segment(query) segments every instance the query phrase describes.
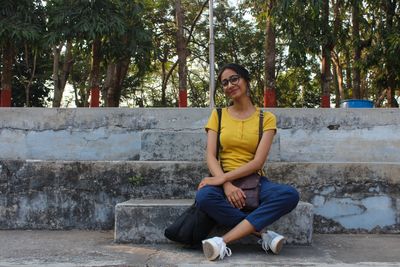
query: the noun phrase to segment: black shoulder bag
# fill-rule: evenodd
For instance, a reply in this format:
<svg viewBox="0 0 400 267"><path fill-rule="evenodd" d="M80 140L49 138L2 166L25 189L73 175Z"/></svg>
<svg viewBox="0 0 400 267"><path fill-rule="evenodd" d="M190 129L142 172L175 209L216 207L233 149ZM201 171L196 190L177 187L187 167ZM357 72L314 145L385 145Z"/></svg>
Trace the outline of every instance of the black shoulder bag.
<svg viewBox="0 0 400 267"><path fill-rule="evenodd" d="M194 247L200 245L202 240L206 238L216 224L216 222L203 211L196 207L196 203L193 203L189 208L182 213L172 225L165 229L164 236L170 240ZM219 120L220 122L220 112L218 112ZM218 133L220 130L220 123L218 127ZM217 144L217 151L219 149Z"/></svg>
<svg viewBox="0 0 400 267"><path fill-rule="evenodd" d="M180 243L194 247L200 245L202 240L206 238L213 228L215 226L216 222L204 212L198 208L197 208L195 203L194 203L178 217L174 223L167 228L166 228L164 233L165 237L172 241Z"/></svg>
<svg viewBox="0 0 400 267"><path fill-rule="evenodd" d="M261 176L257 173L254 173L247 176L232 181L232 184L242 189L246 196L245 205L242 210L246 212L251 212L259 206L259 193L260 189L259 184ZM218 115L219 124L218 128L217 147L217 160L219 157L220 140L221 114L221 109L217 109ZM263 115L264 115L262 110L260 110L259 121L259 138L258 143L260 142L262 137L263 131ZM221 166L222 168L222 163Z"/></svg>

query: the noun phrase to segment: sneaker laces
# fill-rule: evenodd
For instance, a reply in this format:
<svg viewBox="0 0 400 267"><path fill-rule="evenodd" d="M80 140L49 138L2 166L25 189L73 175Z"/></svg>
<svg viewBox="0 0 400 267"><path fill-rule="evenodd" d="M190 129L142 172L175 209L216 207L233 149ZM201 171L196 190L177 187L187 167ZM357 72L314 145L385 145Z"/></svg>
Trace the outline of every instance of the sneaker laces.
<svg viewBox="0 0 400 267"><path fill-rule="evenodd" d="M231 250L229 249L231 248L226 247L226 244L225 243L221 243L223 244L221 245L219 255L220 255L219 258L220 259L222 260L225 256L231 256L232 254Z"/></svg>
<svg viewBox="0 0 400 267"><path fill-rule="evenodd" d="M266 252L270 250L269 246L268 245L268 241L266 240L261 239L259 240L258 241L258 245L259 243Z"/></svg>

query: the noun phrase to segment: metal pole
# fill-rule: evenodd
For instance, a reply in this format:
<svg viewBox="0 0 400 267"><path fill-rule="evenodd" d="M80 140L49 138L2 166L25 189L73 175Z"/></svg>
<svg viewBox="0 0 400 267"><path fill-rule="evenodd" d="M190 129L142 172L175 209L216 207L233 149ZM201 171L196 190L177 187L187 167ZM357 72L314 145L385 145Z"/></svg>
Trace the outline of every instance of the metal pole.
<svg viewBox="0 0 400 267"><path fill-rule="evenodd" d="M209 0L209 35L210 33L209 39L210 37L209 44L209 51L210 77L209 91L210 101L210 107L213 108L214 106L214 98L215 78L215 69L214 58L215 54L214 47L214 33L213 12L213 0Z"/></svg>

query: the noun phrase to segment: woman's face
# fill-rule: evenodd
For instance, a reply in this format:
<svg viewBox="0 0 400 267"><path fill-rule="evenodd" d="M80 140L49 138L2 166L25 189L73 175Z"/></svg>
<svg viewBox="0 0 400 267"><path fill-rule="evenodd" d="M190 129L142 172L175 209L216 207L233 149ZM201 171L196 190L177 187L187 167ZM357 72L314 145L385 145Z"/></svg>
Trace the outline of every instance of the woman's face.
<svg viewBox="0 0 400 267"><path fill-rule="evenodd" d="M221 76L221 82L224 92L229 98L233 99L237 99L241 97L246 95L247 86L246 85L246 81L241 77L235 71L230 69L225 69L227 70L224 70Z"/></svg>

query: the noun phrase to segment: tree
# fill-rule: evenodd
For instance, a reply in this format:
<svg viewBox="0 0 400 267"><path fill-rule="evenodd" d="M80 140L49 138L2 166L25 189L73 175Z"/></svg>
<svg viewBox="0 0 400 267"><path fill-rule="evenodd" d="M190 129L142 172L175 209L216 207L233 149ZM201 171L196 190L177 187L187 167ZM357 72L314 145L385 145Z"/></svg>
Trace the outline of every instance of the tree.
<svg viewBox="0 0 400 267"><path fill-rule="evenodd" d="M121 14L117 7L115 2L111 2L106 0L94 0L86 2L72 1L72 5L71 9L78 11L71 13L70 12L69 21L74 22L73 26L74 26L73 30L79 37L84 39L91 48L91 56L89 80L89 89L91 97L91 101L90 106L95 107L99 106L100 80L100 65L103 58L102 46L105 39L114 36L119 36L124 33L125 29Z"/></svg>
<svg viewBox="0 0 400 267"><path fill-rule="evenodd" d="M323 44L322 42L321 65L321 87L322 91L321 102L321 107L326 108L330 108L330 81L332 80L331 69L331 52L333 49L333 44L332 37L330 33L331 32L329 24L329 0L322 0L321 20L322 36Z"/></svg>
<svg viewBox="0 0 400 267"><path fill-rule="evenodd" d="M274 20L273 17L273 10L276 5L276 0L270 0L265 3L267 16L266 21L265 54L265 61L264 70L265 74L264 91L264 107L277 107L276 98L276 87L275 68L275 64L276 59L275 54L276 49L275 46L276 41Z"/></svg>
<svg viewBox="0 0 400 267"><path fill-rule="evenodd" d="M182 11L177 13L181 16L178 28L177 21L176 1L159 0L155 1L155 7L151 17L154 31L153 35L154 51L154 59L152 63L152 72L149 76L154 76L162 81L160 81L161 92L151 92L151 101L156 106L175 106L179 105L179 87L188 89L188 81L190 86L201 83L191 83L192 79L199 79L188 76L199 75L190 69L189 66L192 61L196 61L196 67L204 62L204 47L208 41L200 38L204 34L205 28L201 20L203 12L209 0L187 1L181 1L180 6ZM191 96L193 87L189 89L189 100L194 98ZM201 27L200 33L195 33L197 27ZM186 93L181 93L182 99L186 99ZM179 62L183 62L180 68L179 67ZM181 29L177 35L179 26ZM175 72L178 66L178 73ZM179 42L177 39L179 34ZM176 93L173 91L177 89Z"/></svg>
<svg viewBox="0 0 400 267"><path fill-rule="evenodd" d="M214 13L216 18L215 25L215 60L218 67L230 62L236 62L245 66L252 74L251 91L253 102L259 106L263 106L264 84L263 76L264 58L264 42L265 24L259 25L254 21L248 21L245 17L246 11L245 6L238 11L234 8L230 7L227 2L219 1ZM221 91L217 89L216 100L216 105L220 105L224 98Z"/></svg>
<svg viewBox="0 0 400 267"><path fill-rule="evenodd" d="M0 44L2 51L2 58L3 66L1 80L1 85L0 106L4 107L8 107L12 105L11 94L12 96L12 88L13 66L17 52L15 48L19 45L25 42L34 42L40 38L41 34L40 20L37 18L41 17L37 13L41 5L41 1L37 0L34 1L30 0L12 1L8 0L0 0L0 6L2 7L2 11L0 14Z"/></svg>
<svg viewBox="0 0 400 267"><path fill-rule="evenodd" d="M52 106L55 107L60 107L65 87L67 83L73 64L73 58L72 51L74 42L78 37L78 31L75 25L76 22L72 18L74 14L79 13L78 6L71 1L49 0L46 6L48 21L47 25L48 29L48 42L52 48L53 58L53 72L52 76L54 87L54 94ZM62 48L65 48L65 52L61 55Z"/></svg>
<svg viewBox="0 0 400 267"><path fill-rule="evenodd" d="M153 10L153 5L151 2L141 1L140 3L128 1L120 1L118 5L124 25L124 32L120 35L114 36L104 43L104 48L107 55L106 59L107 63L107 72L104 84L105 106L112 107L118 107L122 96L127 96L130 91L135 91L143 79L146 72L150 70L151 56L151 52L153 49L153 45L151 41L152 34L148 16ZM127 75L129 79L125 82Z"/></svg>
<svg viewBox="0 0 400 267"><path fill-rule="evenodd" d="M175 4L176 16L177 31L176 38L176 43L178 59L178 63L179 85L179 107L187 107L187 56L186 41L184 35L184 12L182 6L181 0L176 0Z"/></svg>
<svg viewBox="0 0 400 267"><path fill-rule="evenodd" d="M387 83L386 87L388 107L399 107L399 104L394 97L395 89L399 87L400 81L400 77L399 72L400 64L398 58L399 53L400 55L400 21L399 14L395 12L400 8L396 0L382 0L381 5L383 9L386 20L385 26L385 30L383 34L384 39L383 42L385 46L384 56L386 63L385 67Z"/></svg>
<svg viewBox="0 0 400 267"><path fill-rule="evenodd" d="M14 48L18 52L15 57L13 68L12 91L12 106L17 107L45 107L48 105L50 88L47 86L49 78L51 74L51 65L49 61L50 55L49 50L42 47L31 48L31 43Z"/></svg>

